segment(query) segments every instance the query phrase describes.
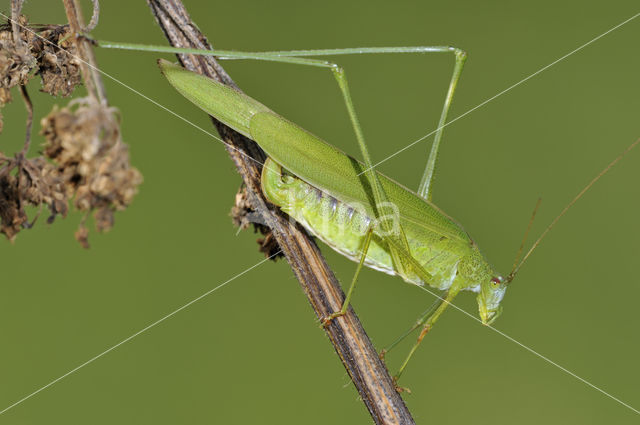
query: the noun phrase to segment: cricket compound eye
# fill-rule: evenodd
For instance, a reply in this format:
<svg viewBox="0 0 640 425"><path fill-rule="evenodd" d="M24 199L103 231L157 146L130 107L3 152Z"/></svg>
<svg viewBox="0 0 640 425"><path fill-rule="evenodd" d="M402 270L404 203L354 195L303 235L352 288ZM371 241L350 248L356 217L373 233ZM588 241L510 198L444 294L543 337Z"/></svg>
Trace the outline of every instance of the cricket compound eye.
<svg viewBox="0 0 640 425"><path fill-rule="evenodd" d="M491 279L491 284L492 282L493 286L497 286L502 283L502 279L498 277L495 277Z"/></svg>

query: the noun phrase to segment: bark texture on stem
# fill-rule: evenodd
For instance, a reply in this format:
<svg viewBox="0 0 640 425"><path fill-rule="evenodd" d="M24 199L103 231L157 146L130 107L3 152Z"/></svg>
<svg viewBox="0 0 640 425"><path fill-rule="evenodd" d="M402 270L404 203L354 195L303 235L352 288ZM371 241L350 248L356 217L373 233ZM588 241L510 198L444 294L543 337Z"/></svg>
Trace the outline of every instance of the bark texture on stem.
<svg viewBox="0 0 640 425"><path fill-rule="evenodd" d="M270 206L263 197L260 187L260 164L264 162L265 154L255 143L213 119L214 125L225 142L234 148L226 148L245 183L247 200L262 222L271 229L273 236L281 248L317 315L321 319L340 309L344 296L337 280L325 261L316 245L301 228L293 223L277 209ZM394 384L352 308L346 315L333 321L326 328L326 332L376 424L414 424L409 411L395 388ZM180 0L147 0L158 23L172 46L211 49L211 45L190 19ZM177 55L184 67L237 88L234 82L212 56ZM250 158L237 151L247 154Z"/></svg>

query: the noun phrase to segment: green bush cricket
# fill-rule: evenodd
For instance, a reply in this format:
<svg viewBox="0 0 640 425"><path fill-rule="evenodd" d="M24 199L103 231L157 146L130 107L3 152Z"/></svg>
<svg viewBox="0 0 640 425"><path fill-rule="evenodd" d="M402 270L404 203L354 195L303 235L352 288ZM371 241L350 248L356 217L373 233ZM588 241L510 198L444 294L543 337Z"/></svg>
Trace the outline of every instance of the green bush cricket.
<svg viewBox="0 0 640 425"><path fill-rule="evenodd" d="M501 303L508 285L514 278L520 267L556 222L599 178L640 141L636 141L620 156L613 161L580 192L552 222L520 262L521 247L511 272L505 277L494 271L466 231L431 202L431 186L439 147L450 106L466 57L462 50L447 46L337 49L250 53L218 50L206 51L122 43L100 42L101 47L181 53L209 54L224 59L253 59L305 65L331 69L342 93L364 161L360 162L280 116L259 102L229 87L164 61L159 62L163 74L182 95L209 114L240 133L256 141L270 157L263 167L262 182L263 192L269 200L336 251L359 264L357 268L342 309L324 320L325 324L343 315L348 307L362 265L397 276L412 284L427 285L446 292L438 303L416 322L414 329L422 326L422 331L396 376L402 373L419 344L457 294L464 290L475 292L481 321L486 325L493 323L502 311ZM343 69L333 63L304 57L313 56L376 53L421 53L426 52L446 52L455 54L456 62L433 144L418 191L414 192L375 171L355 111Z"/></svg>
<svg viewBox="0 0 640 425"><path fill-rule="evenodd" d="M535 195L544 194L545 208L550 214L557 209L546 207L567 202L562 197L573 193L573 187L584 183L582 177L590 177L589 167L601 167L600 158L590 161L587 154L607 155L616 141L626 137L609 137L594 130L608 116L606 125L628 128L632 136L635 133L633 116L629 117L639 106L615 89L620 86L605 84L605 75L616 75L609 80L622 80L623 69L627 69L622 58L630 61L632 56L619 53L633 51L619 39L608 40L616 45L606 50L606 44L581 57L579 54L557 67L542 79L523 85L524 91L515 90L469 121L464 120L448 130L445 155L438 162L439 179L433 190L435 203L461 221L478 243L487 259L490 259L499 271L509 272L512 252L520 241L520 227L524 228L527 211ZM295 417L308 412L309 422L323 415L313 415L315 405L321 404L318 395L332 395L338 401L353 404L355 396L345 396L350 388L339 388L346 379L330 353L326 353L326 336L309 320L309 309L284 263L270 265L244 281L238 278L230 289L234 293L221 293L202 307L207 309L198 315L198 311L190 311L181 318L188 320L190 315L197 320L188 323L192 326L175 328L175 336L190 335L193 341L198 341L192 348L184 339L169 340L170 329L156 329L156 337L162 337L168 350L158 350L163 359L173 360L172 347L179 346L190 361L183 364L198 364L199 374L189 377L188 385L166 385L166 401L154 404L153 389L165 387L144 376L131 376L128 366L139 369L137 362L117 363L118 358L111 359L101 366L110 367L109 376L121 376L132 384L127 386L137 390L136 382L148 382L150 405L166 407L154 410L161 421L180 408L186 389L196 396L185 397L191 401L191 405L185 403L183 416L196 404L215 407L217 417L223 417L228 409L230 418L237 418L232 409L242 411L249 401L267 405L266 398L253 389L272 379L280 384L262 392L274 399L267 402L276 407L287 388L292 395L284 395L306 409L273 409L271 415L288 422L287 414L294 423ZM597 384L605 383L607 388L632 397L635 389L632 370L634 345L633 331L629 332L637 321L634 319L634 295L639 287L633 284L634 247L623 247L614 225L622 226L632 242L638 232L634 222L623 226L623 216L628 216L637 208L624 206L625 210L619 210L618 203L608 202L635 198L633 169L620 167L616 177L627 176L627 180L615 180L616 175L592 192L552 238L545 239L545 248L539 251L520 274L514 291L509 291L506 320L499 320L493 324L562 365L567 366ZM598 415L616 417L617 412L586 389L574 388L573 382L564 382L557 369L548 368L539 358L524 358L528 354L487 327L480 326L457 311L447 313L448 316L429 338L427 350L417 351L413 358L421 358L417 363L414 359L410 376L405 371L403 379L411 380L410 386L427 398L405 398L416 409L417 417L428 417L437 422L472 422L477 417L491 417L493 422L544 421L544 417L562 417L564 411L568 417L585 416L586 422ZM204 186L192 198L197 204L190 204L190 209L201 216L183 227L183 239L172 239L169 232L160 232L156 240L153 235L145 235L144 239L150 241L146 246L163 248L148 253L157 262L171 247L193 259L195 264L208 266L206 268L183 269L185 280L181 280L180 290L171 292L167 302L160 297L149 299L148 305L155 307L142 317L146 303L140 301L136 316L129 318L122 314L120 322L134 326L166 305L171 306L204 286L207 288L219 279L226 279L225 273L235 273L255 258L246 242L253 242L253 235L232 236L236 231L227 224L228 201L237 185L228 180L235 180L226 156L220 156L217 143L193 143L199 136L190 129L177 128L170 132L171 119L161 125L144 126L144 142L134 146L133 152L139 158L150 160L163 174L168 164L181 163L194 172L187 176L181 172L175 186L152 175L154 167L146 166L149 184L163 189L164 197L185 183L184 177L198 181ZM522 14L522 21L518 17L498 14L495 20L472 18L478 21L477 25L461 25L460 33L483 34L476 41L444 31L434 21L450 22L433 7L425 17L427 25L411 25L419 29L413 41L443 37L442 41L454 40L471 53L471 62L466 67L461 96L457 94L450 116L456 118L486 94L493 95L496 89L519 79L523 72L534 71L533 65L547 64L544 52L551 55L573 45L570 33L580 37L591 34L598 24L606 25L608 16L602 12L598 19L572 19L572 15L563 17L557 5L539 5ZM440 103L446 89L444 74L439 79L429 78L430 81L443 83L437 87L428 88L415 78L420 77L416 71L427 71L417 62L433 60L436 69L429 69L424 75L431 77L437 72L442 59L442 65L453 65L453 58L445 54L438 58L420 55L420 58L397 58L397 54L376 58L364 73L362 83L358 77L357 66L346 66L354 90L353 95L369 143L388 140L390 150L404 145L401 140L416 132L411 126L405 127L405 114L410 114L408 124L415 124L421 132L434 128L439 110L423 115L421 107L426 103ZM293 73L301 69L249 63L233 64L240 71L237 77L246 93L261 100L287 118L314 132L362 161L362 156L351 149L348 127L330 136L332 127L339 128L345 117L336 123L332 115L342 115L340 100L334 87L325 87L326 97L315 84L305 84L306 79L301 79L301 87L296 91L296 81L268 76L260 71L283 70ZM424 299L424 290L413 285L395 285L397 279L364 270L358 278L367 281L355 299L360 301L358 310L374 340L383 343L395 340L397 325L412 324L423 305L429 305L434 300ZM242 49L271 49L274 46L308 48L326 45L382 44L386 34L365 40L344 37L339 25L324 15L324 21L332 25L332 31L320 32L322 39L309 37L314 32L312 19L297 26L305 25L290 41L280 35L288 31L285 19L274 19L278 5L269 4L269 16L264 16L264 25L256 25L261 30L273 28L272 37L234 31L238 24L223 26L236 19L209 19L209 8L197 12L197 16L207 16L205 25L215 21L213 29L227 39L223 44ZM196 120L200 119L203 124L208 124L204 114L198 113L174 95L167 100L166 92L160 94L151 90L167 88L149 55L118 55L129 66L127 69L139 72L146 68L146 74L139 81L136 74L113 74L141 91L161 96L158 100L187 118L190 111ZM24 374L20 373L19 362L12 362L12 352L34 365L34 375L48 376L49 371L56 372L61 363L56 361L60 356L42 356L42 365L38 370L28 355L29 344L17 335L8 334L8 344L4 352L9 373L6 382L29 383ZM422 169L426 159L421 154L426 146L394 163L400 172L382 171L415 190L418 182L418 169ZM125 125L133 122L144 124L148 119L135 99L118 99L118 90L109 88L111 102L123 108ZM109 19L121 39L138 39L141 30L152 35L155 28L144 28L142 18L130 19L141 26L127 25L127 14L122 14L118 21ZM81 400L85 408L100 409L104 398L93 397L89 387L80 387L81 398L64 395L65 387L55 389L58 399ZM48 319L58 318L43 308L35 318L46 318L41 320L46 338L47 325L62 336L64 331L74 332L74 324ZM144 227L136 223L136 234L108 236L117 242L123 236L126 243L121 243L122 252L134 257L143 239L137 234L137 230ZM111 334L94 333L95 343L89 338L70 345L73 350L67 355L72 361L75 353L108 342ZM353 263L329 256L330 263L346 285L355 270ZM371 21L371 27L379 24L372 14L350 21L349 26L356 26L359 37L373 35L366 22ZM125 410L127 393L120 391L119 384L109 391L108 379L100 392L116 400L124 407L114 411L116 415ZM467 294L455 299L453 303L476 315L475 295ZM169 210L170 213L162 216L162 204L150 213L143 211L145 218L142 223L153 223L153 217L163 217L165 222L181 212ZM393 86L402 98L397 100L367 86L367 78L393 91ZM46 403L49 394L22 412L31 415L49 411L40 402ZM376 118L372 126L365 118L375 116L374 109L382 109L390 105L399 112ZM144 279L135 274L128 280L126 275L121 276L132 288L146 288ZM384 146L381 150L369 144L374 163L387 156ZM398 137L374 136L377 127L391 127ZM164 273L148 276L161 296ZM270 356L282 362L265 362L245 367L256 356ZM584 94L558 90L562 83L572 81L568 86L579 86ZM546 181L557 179L548 191L544 178L535 174L540 167L549 171ZM202 354L200 363L192 357L207 341L213 349ZM252 25L251 14L238 11L242 26ZM411 346L398 351L389 361L398 364ZM98 52L101 64L107 66L113 56L109 52ZM13 304L28 306L36 303L15 303L20 298L3 296L8 308ZM357 93L358 87L370 92L370 112L363 107L366 93ZM59 415L81 416L80 409L60 409ZM565 132L552 129L552 117L564 122ZM500 46L500 56L508 56L510 65L503 68L499 55L490 54ZM327 86L332 83L328 72L308 71L325 80ZM503 34L493 39L481 29L492 27ZM13 321L15 314L11 308L3 309L8 320L5 323L20 324ZM388 80L414 85L415 92L394 84L385 84ZM477 13L473 7L461 9L455 20L465 20L464 12ZM162 374L165 364L156 369L163 381L182 383ZM407 33L395 32L393 40L413 40ZM148 267L142 254L130 265ZM25 325L19 333L34 337L38 334ZM198 384L202 380L207 395L197 397ZM631 95L633 76L628 73L624 79ZM595 87L609 91L611 95L596 97ZM569 119L562 107L575 116L582 114L583 121ZM145 355L145 341L136 341L136 348ZM567 31L553 31L553 23L566 25ZM125 288L112 288L119 294L136 295ZM94 294L101 282L97 276L91 287ZM451 408L464 398L466 407L463 409ZM598 197L611 191L619 191L607 199ZM502 144L494 144L502 133L507 136ZM456 399L449 399L450 388L456 388ZM267 417L263 409L244 409L246 412L260 410L259 416ZM287 97L280 100L269 92L279 92ZM228 250L225 256L215 248L223 245ZM597 239L595 232L611 236L608 239ZM618 120L604 112L619 111ZM68 295L85 292L69 287ZM415 172L407 178L402 175L402 169ZM615 220L605 221L612 217L613 209L620 213ZM326 385L323 389L320 380L314 380L316 371ZM535 34L535 44L526 38L526 34ZM301 345L302 339L318 342L317 347L305 342ZM242 304L230 312L224 306ZM437 93L431 101L422 94ZM460 176L469 179L469 184L456 180ZM470 188L484 186L477 195ZM181 371L180 364L165 369ZM131 34L117 29L136 28ZM79 382L67 386L66 390L79 387ZM16 281L7 267L7 279ZM91 315L86 315L86 324L93 324ZM47 7L45 3L34 9L39 12ZM401 102L416 97L416 104ZM74 311L71 305L62 304L68 312ZM553 148L570 149L568 155ZM177 287L178 278L166 284ZM250 74L243 79L242 70L246 68ZM202 330L196 333L195 324L202 324ZM228 260L234 250L237 261ZM99 312L100 302L90 309ZM135 404L144 406L145 400L141 398ZM11 251L7 252L7 261L12 262ZM145 153L145 146L153 145L153 149ZM125 249L135 247L133 256ZM444 413L444 419L437 420L437 414ZM475 167L467 160L472 159L479 165ZM324 96L335 104L325 104ZM206 232L200 232L203 225L209 227ZM585 110L574 106L582 102ZM534 108L547 113L537 115ZM299 392L302 403L294 398ZM594 272L600 266L607 271ZM404 340L413 344L413 336ZM505 46L498 42L505 36ZM237 409L232 401L238 402L241 406ZM588 115L586 109L591 108L593 115ZM408 168L407 164L423 161ZM63 294L64 286L55 292ZM471 131L461 134L466 126ZM547 157L557 162L548 164ZM187 226L200 221L200 226ZM505 113L505 109L513 110L513 114ZM535 117L551 119L535 121ZM615 63L615 54L622 59ZM584 137L591 130L593 137ZM526 155L526 162L517 156ZM564 163L576 159L564 168ZM483 217L483 212L489 212L489 217ZM72 258L73 251L64 254ZM274 286L276 279L284 281ZM126 301L120 310L126 311ZM115 300L109 303L121 307ZM235 364L225 360L235 358ZM91 302L90 296L81 301ZM523 187L530 181L531 188ZM538 219L538 224L549 219ZM229 252L229 247L240 245ZM417 15L417 11L411 10L411 15ZM288 105L294 105L290 114ZM607 66L611 73L604 74ZM41 348L33 344L34 351ZM530 406L533 399L537 407ZM334 312L341 308L337 303ZM620 240L620 245L610 246ZM262 318L271 317L267 323ZM488 167L485 174L481 167ZM167 280L174 276L167 273ZM342 322L342 317L333 322Z"/></svg>

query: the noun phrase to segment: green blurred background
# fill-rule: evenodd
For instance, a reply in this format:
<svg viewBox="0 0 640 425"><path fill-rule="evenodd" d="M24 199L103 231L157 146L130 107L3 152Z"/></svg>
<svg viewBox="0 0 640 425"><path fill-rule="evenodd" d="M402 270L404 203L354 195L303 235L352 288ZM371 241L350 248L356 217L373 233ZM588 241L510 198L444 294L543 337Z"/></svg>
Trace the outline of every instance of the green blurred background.
<svg viewBox="0 0 640 425"><path fill-rule="evenodd" d="M240 179L221 144L112 81L105 80L110 102L121 111L123 139L130 144L132 161L146 179L130 210L117 214L115 228L106 235L91 234L92 249L83 251L72 235L81 217L77 212L49 227L42 219L33 230L21 232L14 245L0 240L2 279L0 290L0 410L29 394L172 311L262 260L251 231L237 233L228 216ZM371 423L368 415L285 261L262 265L0 416L0 424ZM639 17L446 128L433 201L465 226L494 265L507 274L537 197L544 200L532 233L537 236L579 189L639 135ZM450 44L465 48L470 54L451 116L461 114L637 13L638 1L546 1L354 2L244 1L220 2L185 0L188 10L216 47L240 50L304 49L357 46ZM498 329L638 409L640 405L638 317L639 200L640 150L636 150L594 187L558 225L526 265L504 299L504 314L495 324ZM404 397L418 424L635 424L640 416L502 336L453 310L447 312L414 358L400 383L414 392ZM381 159L434 129L454 60L448 55L342 57L374 159ZM232 62L224 66L246 92L349 153L359 155L338 90L329 72L269 63ZM378 349L390 343L434 300L430 295L393 277L365 270L353 304ZM172 55L97 50L101 69L204 128L211 128L207 117L169 88L156 69L155 59ZM104 1L95 38L157 44L165 43L144 1ZM410 187L416 188L430 144L423 142L383 164L379 169ZM4 109L3 152L12 153L22 144L25 109L18 100ZM33 22L65 22L61 2L32 0L24 8ZM351 279L355 265L322 247L340 280ZM38 118L47 113L55 100L39 93L37 81L30 86ZM413 338L387 357L392 370L396 370ZM475 296L463 292L456 304L476 315Z"/></svg>

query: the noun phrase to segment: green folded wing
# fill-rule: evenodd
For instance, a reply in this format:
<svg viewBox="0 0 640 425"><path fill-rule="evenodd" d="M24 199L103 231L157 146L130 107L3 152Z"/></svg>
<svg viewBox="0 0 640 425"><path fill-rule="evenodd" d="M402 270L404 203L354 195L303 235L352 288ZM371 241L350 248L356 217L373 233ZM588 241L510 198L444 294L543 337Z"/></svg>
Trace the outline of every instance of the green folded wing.
<svg viewBox="0 0 640 425"><path fill-rule="evenodd" d="M275 113L263 104L240 92L206 77L191 72L161 59L158 64L166 78L183 96L220 121L242 134L256 141L268 155L290 172L310 184L330 194L343 202L362 206L371 216L375 216L372 206L374 202L370 183L363 172L364 165L338 149ZM431 232L468 244L472 241L467 233L454 221L439 209L413 192L378 172L380 180L389 200L398 207L402 218L416 228Z"/></svg>
<svg viewBox="0 0 640 425"><path fill-rule="evenodd" d="M255 113L250 123L250 137L260 145L268 155L290 172L310 184L349 204L361 205L373 216L373 196L370 183L363 172L365 168L363 164L291 122L271 111ZM416 225L453 239L458 239L466 243L470 242L470 238L462 228L438 208L403 186L382 174L377 174L390 202L398 207L401 217Z"/></svg>

